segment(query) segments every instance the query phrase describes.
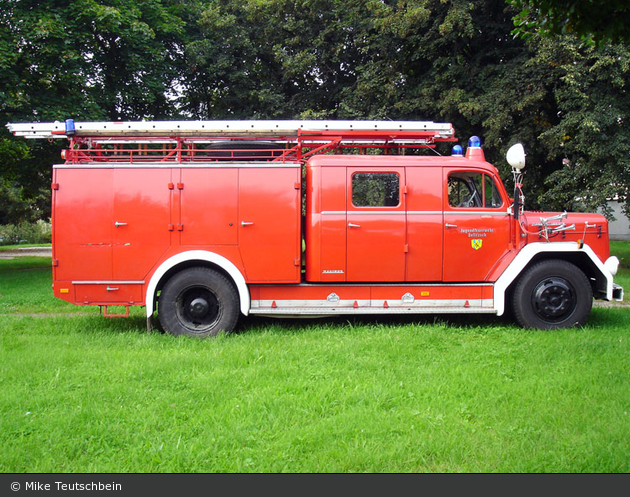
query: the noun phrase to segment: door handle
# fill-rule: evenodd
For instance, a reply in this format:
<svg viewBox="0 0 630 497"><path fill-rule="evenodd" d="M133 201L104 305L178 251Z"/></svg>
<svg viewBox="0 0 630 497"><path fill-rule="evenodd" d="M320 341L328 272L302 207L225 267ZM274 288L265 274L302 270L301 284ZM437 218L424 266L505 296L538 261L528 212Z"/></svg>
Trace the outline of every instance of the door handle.
<svg viewBox="0 0 630 497"><path fill-rule="evenodd" d="M457 225L446 223L445 226L447 228L457 228Z"/></svg>
<svg viewBox="0 0 630 497"><path fill-rule="evenodd" d="M117 221L113 224L115 224L115 227L125 226L129 223L123 222L119 222Z"/></svg>
<svg viewBox="0 0 630 497"><path fill-rule="evenodd" d="M242 221L241 224L241 226L249 226L255 224L252 222L248 222Z"/></svg>
<svg viewBox="0 0 630 497"><path fill-rule="evenodd" d="M348 227L351 228L357 228L361 227L361 225L350 223L348 223Z"/></svg>

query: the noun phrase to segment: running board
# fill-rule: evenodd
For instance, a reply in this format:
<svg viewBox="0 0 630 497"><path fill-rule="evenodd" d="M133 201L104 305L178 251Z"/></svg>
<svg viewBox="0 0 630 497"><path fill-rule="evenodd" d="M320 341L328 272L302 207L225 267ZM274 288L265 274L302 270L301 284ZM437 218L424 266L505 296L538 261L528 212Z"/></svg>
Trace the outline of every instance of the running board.
<svg viewBox="0 0 630 497"><path fill-rule="evenodd" d="M322 317L340 315L374 315L427 314L497 314L496 309L487 307L391 307L387 308L381 307L338 307L334 308L328 307L262 307L250 308L249 314L253 314L267 317L292 316L304 316Z"/></svg>

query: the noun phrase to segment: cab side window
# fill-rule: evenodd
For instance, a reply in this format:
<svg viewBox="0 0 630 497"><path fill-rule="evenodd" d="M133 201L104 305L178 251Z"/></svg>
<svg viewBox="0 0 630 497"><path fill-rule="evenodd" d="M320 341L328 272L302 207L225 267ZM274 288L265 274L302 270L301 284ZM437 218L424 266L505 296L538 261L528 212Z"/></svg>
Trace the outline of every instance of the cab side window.
<svg viewBox="0 0 630 497"><path fill-rule="evenodd" d="M352 176L352 202L355 207L395 207L399 205L400 199L400 179L398 174L394 173L380 173L354 173Z"/></svg>
<svg viewBox="0 0 630 497"><path fill-rule="evenodd" d="M455 172L449 174L448 181L448 197L450 206L458 208L497 208L502 207L503 203L493 178L489 175L477 172Z"/></svg>

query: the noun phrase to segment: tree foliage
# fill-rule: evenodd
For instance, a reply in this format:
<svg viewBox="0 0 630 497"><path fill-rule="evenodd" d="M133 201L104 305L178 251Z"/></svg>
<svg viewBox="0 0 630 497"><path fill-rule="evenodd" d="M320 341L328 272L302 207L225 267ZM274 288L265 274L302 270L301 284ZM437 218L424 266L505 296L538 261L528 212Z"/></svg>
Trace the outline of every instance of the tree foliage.
<svg viewBox="0 0 630 497"><path fill-rule="evenodd" d="M521 36L528 37L535 33L545 36L562 35L572 35L591 42L597 43L630 41L630 27L627 21L630 11L630 4L624 0L607 0L603 1L583 0L511 0L511 4L520 11L514 18L515 27L515 33Z"/></svg>
<svg viewBox="0 0 630 497"><path fill-rule="evenodd" d="M588 45L578 36L515 38L513 20L525 4L497 0L273 0L0 0L0 117L6 122L17 121L151 119L239 119L294 118L428 120L452 122L462 139L474 134L483 138L487 158L503 171L504 180L511 181L503 157L508 147L516 141L524 143L529 158L525 183L530 208L596 208L615 195L626 202L628 181L628 43ZM51 163L57 162L59 144L21 142L4 134L0 135L0 188L12 189L4 198L22 199L36 212L46 214L42 193L48 189ZM0 211L9 212L2 202Z"/></svg>
<svg viewBox="0 0 630 497"><path fill-rule="evenodd" d="M559 119L557 124L542 132L539 139L547 151L548 156L562 165L546 177L546 186L543 201L555 207L569 210L581 206L589 210L600 208L607 209L607 199L619 199L625 202L625 213L630 214L627 198L630 181L630 133L628 128L630 113L630 99L628 95L628 84L630 80L630 50L627 45L613 44L598 49L584 46L575 40L565 39L554 44L544 40L538 53L537 62L544 65L552 65L560 69L560 81L554 88L554 95L558 108Z"/></svg>
<svg viewBox="0 0 630 497"><path fill-rule="evenodd" d="M178 46L183 43L181 36L183 24L176 12L178 2L163 2L152 0L0 0L0 116L3 122L63 120L70 117L82 120L102 120L164 118L172 114L169 99L176 76ZM49 215L49 201L43 206L40 198L50 185L50 164L58 162L61 144L29 143L26 150L9 139L4 130L0 136L0 150L21 150L21 159L16 162L14 152L7 157L0 155L0 174L5 188L13 188L34 212ZM13 222L23 221L22 215L15 219L11 216ZM14 212L24 212L24 208L18 208Z"/></svg>

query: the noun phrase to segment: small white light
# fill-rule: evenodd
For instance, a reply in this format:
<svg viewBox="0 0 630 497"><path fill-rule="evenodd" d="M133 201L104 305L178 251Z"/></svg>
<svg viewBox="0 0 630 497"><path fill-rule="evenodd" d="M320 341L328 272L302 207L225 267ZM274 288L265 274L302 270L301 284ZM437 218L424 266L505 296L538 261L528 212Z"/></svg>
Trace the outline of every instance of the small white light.
<svg viewBox="0 0 630 497"><path fill-rule="evenodd" d="M616 256L612 256L608 258L604 264L605 268L614 276L616 275L618 270L619 264L619 260Z"/></svg>

